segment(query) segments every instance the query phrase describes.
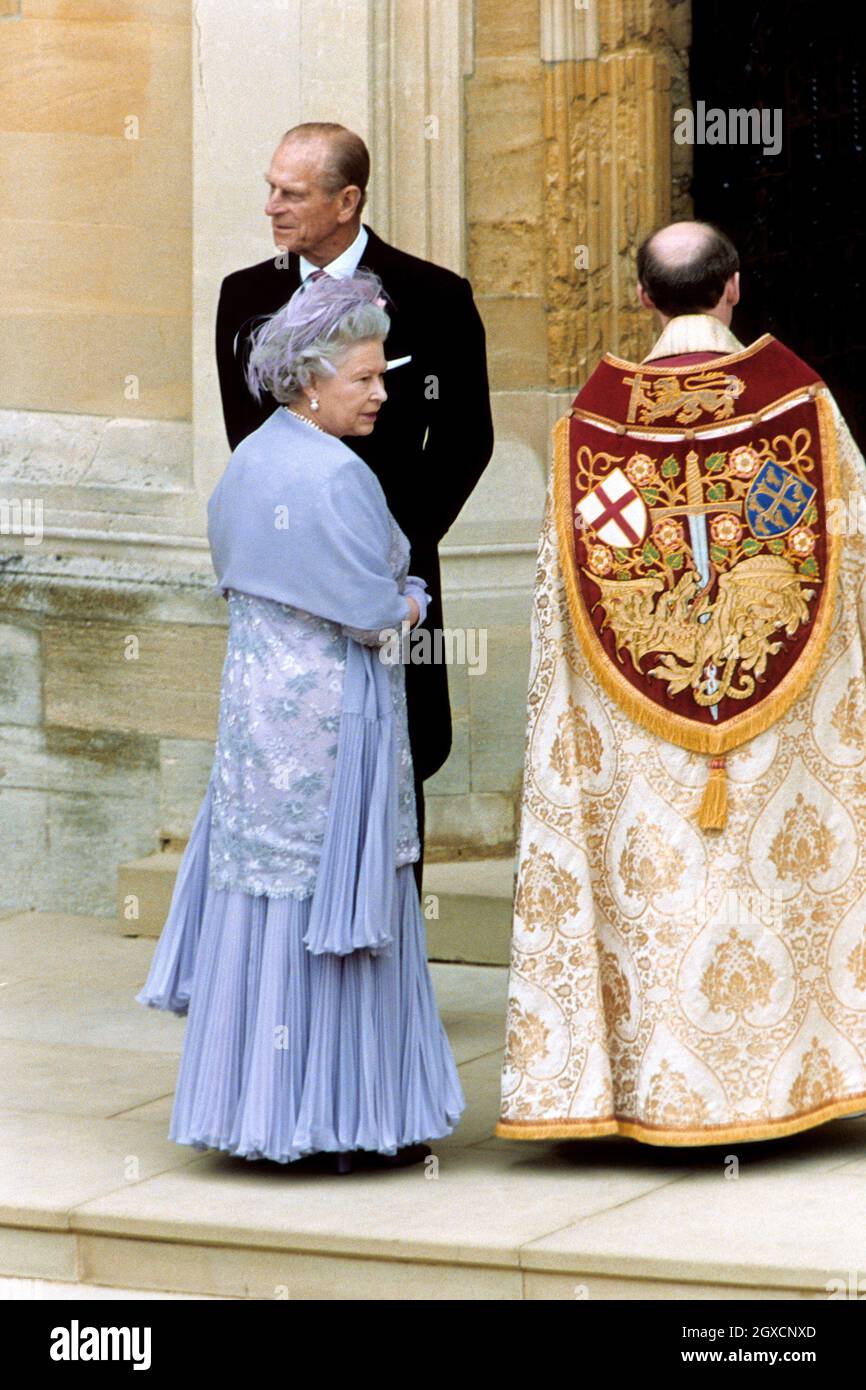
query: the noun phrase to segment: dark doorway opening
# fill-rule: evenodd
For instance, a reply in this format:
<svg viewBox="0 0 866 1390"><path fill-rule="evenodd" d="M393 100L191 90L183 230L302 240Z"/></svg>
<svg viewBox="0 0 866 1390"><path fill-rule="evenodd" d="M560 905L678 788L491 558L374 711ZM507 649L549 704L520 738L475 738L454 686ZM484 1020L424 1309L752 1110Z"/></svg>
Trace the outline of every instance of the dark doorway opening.
<svg viewBox="0 0 866 1390"><path fill-rule="evenodd" d="M778 154L765 153L762 144L695 144L692 190L696 217L718 223L736 243L741 259L742 299L734 314L732 329L744 343L770 331L821 373L836 398L861 448L866 447L866 333L864 291L866 248L866 112L864 108L864 23L858 6L827 0L822 4L800 0L756 5L745 0L694 0L690 74L692 103L705 102L705 110L781 109L782 145Z"/></svg>

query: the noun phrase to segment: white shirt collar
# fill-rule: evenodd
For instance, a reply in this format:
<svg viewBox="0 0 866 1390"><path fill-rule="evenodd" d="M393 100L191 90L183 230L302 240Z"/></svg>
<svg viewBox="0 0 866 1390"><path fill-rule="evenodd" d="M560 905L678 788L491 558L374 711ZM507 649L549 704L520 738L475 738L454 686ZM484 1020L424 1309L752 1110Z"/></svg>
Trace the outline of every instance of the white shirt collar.
<svg viewBox="0 0 866 1390"><path fill-rule="evenodd" d="M327 272L329 276L337 278L353 275L360 261L368 241L368 233L366 227L362 224L354 241L341 253L329 263L321 268ZM303 255L299 255L299 262L300 274L302 283L319 267L307 260Z"/></svg>
<svg viewBox="0 0 866 1390"><path fill-rule="evenodd" d="M649 362L655 358L674 356L695 352L712 351L732 353L742 350L743 345L725 324L713 315L704 313L678 315L670 320L648 354L642 361Z"/></svg>

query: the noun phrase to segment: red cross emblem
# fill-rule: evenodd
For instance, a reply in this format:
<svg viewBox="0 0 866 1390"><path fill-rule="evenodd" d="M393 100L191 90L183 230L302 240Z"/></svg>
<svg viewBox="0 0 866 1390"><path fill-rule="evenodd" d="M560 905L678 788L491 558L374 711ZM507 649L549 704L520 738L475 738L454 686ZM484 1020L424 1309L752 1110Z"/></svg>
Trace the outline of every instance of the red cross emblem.
<svg viewBox="0 0 866 1390"><path fill-rule="evenodd" d="M616 547L632 547L640 544L647 530L648 520L647 510L642 498L619 468L614 468L603 481L577 502L577 509L583 525L592 529L601 541Z"/></svg>

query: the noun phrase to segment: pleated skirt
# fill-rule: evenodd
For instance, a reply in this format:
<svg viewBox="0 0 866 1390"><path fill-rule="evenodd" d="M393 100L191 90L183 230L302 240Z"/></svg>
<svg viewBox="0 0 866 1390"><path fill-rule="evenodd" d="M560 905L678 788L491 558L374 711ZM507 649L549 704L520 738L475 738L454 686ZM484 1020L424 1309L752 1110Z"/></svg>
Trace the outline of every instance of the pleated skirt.
<svg viewBox="0 0 866 1390"><path fill-rule="evenodd" d="M451 1134L466 1105L451 1048L438 1012L427 961L424 926L412 864L397 868L398 931L388 954L359 950L343 956L310 954L304 943L312 898L256 896L236 889L215 889L207 883L210 791L202 803L177 879L170 909L139 1003L188 1015L168 1138L198 1149L218 1149L239 1157L288 1163L314 1152L365 1149L393 1155L398 1148Z"/></svg>

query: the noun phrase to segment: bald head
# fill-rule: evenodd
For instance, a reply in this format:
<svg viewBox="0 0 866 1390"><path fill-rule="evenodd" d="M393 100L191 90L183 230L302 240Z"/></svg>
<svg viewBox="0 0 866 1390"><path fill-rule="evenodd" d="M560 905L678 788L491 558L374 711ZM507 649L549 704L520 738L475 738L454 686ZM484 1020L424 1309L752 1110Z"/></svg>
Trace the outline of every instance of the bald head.
<svg viewBox="0 0 866 1390"><path fill-rule="evenodd" d="M729 322L730 311L738 296L735 278L740 267L736 247L722 231L709 223L683 220L655 230L639 247L637 257L638 278L643 302L657 311L663 319L691 313L715 313Z"/></svg>
<svg viewBox="0 0 866 1390"><path fill-rule="evenodd" d="M657 230L649 239L648 248L659 263L668 268L674 269L683 265L689 265L706 253L714 237L714 230L708 224L697 221L680 221Z"/></svg>

